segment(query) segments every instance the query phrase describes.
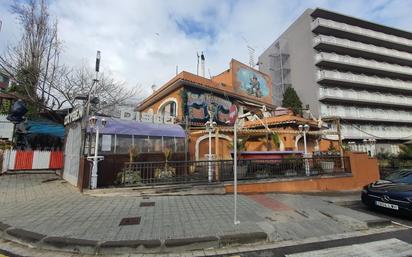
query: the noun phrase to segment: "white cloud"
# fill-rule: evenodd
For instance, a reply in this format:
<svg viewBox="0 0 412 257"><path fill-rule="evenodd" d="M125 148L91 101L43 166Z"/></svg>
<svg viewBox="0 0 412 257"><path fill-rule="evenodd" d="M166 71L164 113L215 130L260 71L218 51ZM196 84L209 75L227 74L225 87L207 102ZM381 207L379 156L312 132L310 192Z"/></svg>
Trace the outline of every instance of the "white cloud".
<svg viewBox="0 0 412 257"><path fill-rule="evenodd" d="M204 51L207 59L207 67L213 75L227 69L230 59L234 58L246 63L248 62L247 43L256 49L256 58L270 44L307 8L314 8L318 6L346 14L405 29L410 29L412 22L409 12L412 8L412 1L365 0L339 1L314 0L308 1L301 0L255 1L240 0L218 1L202 1L180 0L176 1L90 0L50 0L50 11L59 21L60 35L64 42L64 52L63 61L71 65L87 62L92 67L97 49L102 51L102 71L111 71L116 78L126 81L130 88L138 83L144 86L147 93L154 82L159 86L169 80L175 73L176 65L182 70L196 73L196 52ZM7 44L16 42L19 34L17 21L9 12L10 1L0 0L0 18L3 22L3 28L0 34L0 51L3 51ZM180 29L176 21L186 25L189 32L192 25L211 34L203 33L191 34Z"/></svg>

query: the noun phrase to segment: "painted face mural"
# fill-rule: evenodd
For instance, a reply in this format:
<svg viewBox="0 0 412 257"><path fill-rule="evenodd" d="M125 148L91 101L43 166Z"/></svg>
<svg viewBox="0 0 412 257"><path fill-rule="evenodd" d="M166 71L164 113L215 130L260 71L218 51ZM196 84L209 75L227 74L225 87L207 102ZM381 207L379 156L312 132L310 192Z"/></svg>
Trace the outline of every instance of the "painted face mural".
<svg viewBox="0 0 412 257"><path fill-rule="evenodd" d="M259 98L269 96L269 89L266 81L263 76L248 69L241 67L240 67L237 72L236 74L236 78L239 83L239 90L249 95Z"/></svg>
<svg viewBox="0 0 412 257"><path fill-rule="evenodd" d="M214 121L215 121L219 124L225 124L229 117L229 109L232 103L229 101L217 96L213 95L209 93L188 91L187 94L187 104L189 119L194 122L205 122L209 120L209 114L208 110L210 110L213 116Z"/></svg>

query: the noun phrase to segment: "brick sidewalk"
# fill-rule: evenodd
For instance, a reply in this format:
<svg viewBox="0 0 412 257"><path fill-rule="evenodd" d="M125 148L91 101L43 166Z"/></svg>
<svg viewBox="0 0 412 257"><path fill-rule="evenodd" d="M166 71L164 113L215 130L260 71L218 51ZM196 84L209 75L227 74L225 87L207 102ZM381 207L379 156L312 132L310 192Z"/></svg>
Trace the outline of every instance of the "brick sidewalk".
<svg viewBox="0 0 412 257"><path fill-rule="evenodd" d="M0 221L14 227L49 236L65 237L98 241L100 245L104 241L162 240L214 237L218 238L238 234L266 233L270 241L301 239L317 236L331 235L360 230L368 229L368 222L375 221L376 217L331 204L315 196L279 194L251 195L240 195L238 202L238 218L241 222L238 226L233 225L233 195L212 195L136 197L129 196L97 197L83 195L63 180L56 180L57 176L49 174L35 175L22 175L0 176ZM140 218L140 224L130 225L119 225L123 218Z"/></svg>

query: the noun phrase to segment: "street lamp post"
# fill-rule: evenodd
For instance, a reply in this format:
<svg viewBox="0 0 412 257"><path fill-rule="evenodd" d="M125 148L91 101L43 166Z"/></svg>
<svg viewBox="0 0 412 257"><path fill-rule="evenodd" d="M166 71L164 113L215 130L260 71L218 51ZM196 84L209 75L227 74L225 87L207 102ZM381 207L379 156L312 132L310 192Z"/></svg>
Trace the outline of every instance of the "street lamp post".
<svg viewBox="0 0 412 257"><path fill-rule="evenodd" d="M304 143L304 153L305 167L305 171L307 176L310 176L310 172L309 165L307 158L307 147L306 134L309 130L309 125L305 124L306 125L300 125L298 126L300 134L301 133L303 133Z"/></svg>
<svg viewBox="0 0 412 257"><path fill-rule="evenodd" d="M209 115L210 119L205 124L206 129L208 132L209 137L208 154L208 182L211 183L212 181L212 162L211 164L212 158L212 148L211 150L212 143L211 136L212 138L212 133L214 130L217 124L217 123L213 121L213 118L212 111L209 111Z"/></svg>
<svg viewBox="0 0 412 257"><path fill-rule="evenodd" d="M97 180L98 174L97 176L98 168L98 162L102 160L103 160L104 156L98 156L98 150L99 134L100 126L98 123L98 119L94 116L93 116L89 118L89 122L91 129L95 129L96 138L95 139L94 156L88 156L87 159L92 162L92 166L91 185L91 189L96 189L97 187ZM101 119L101 127L104 128L107 122L105 118Z"/></svg>

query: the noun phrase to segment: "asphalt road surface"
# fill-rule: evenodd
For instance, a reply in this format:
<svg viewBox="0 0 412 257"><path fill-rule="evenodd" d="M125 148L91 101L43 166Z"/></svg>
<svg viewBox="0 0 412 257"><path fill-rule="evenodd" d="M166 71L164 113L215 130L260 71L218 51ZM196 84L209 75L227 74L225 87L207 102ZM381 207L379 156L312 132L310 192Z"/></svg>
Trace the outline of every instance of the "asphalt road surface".
<svg viewBox="0 0 412 257"><path fill-rule="evenodd" d="M299 257L348 257L346 256L355 257L408 257L412 256L412 229L408 229L398 231L381 233L369 235L334 240L290 246L265 250L224 255L219 255L214 257Z"/></svg>
<svg viewBox="0 0 412 257"><path fill-rule="evenodd" d="M412 217L400 216L394 212L388 211L381 209L371 209L360 202L349 206L347 207L349 208L369 214L389 219L393 222L399 225L404 225L404 226L412 228Z"/></svg>

